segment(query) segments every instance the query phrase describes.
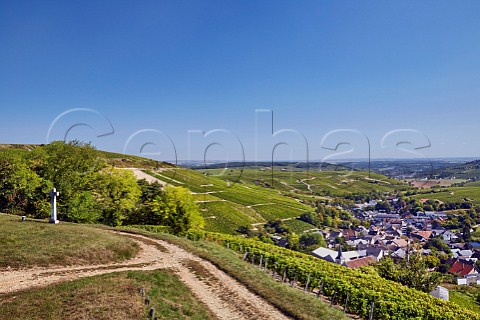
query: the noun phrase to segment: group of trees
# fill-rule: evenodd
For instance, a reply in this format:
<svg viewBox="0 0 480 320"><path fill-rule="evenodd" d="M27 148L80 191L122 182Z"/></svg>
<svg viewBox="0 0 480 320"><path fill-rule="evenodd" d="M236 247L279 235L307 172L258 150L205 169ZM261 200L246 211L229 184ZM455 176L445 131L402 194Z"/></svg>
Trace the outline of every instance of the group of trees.
<svg viewBox="0 0 480 320"><path fill-rule="evenodd" d="M138 182L131 171L118 169L108 166L105 161L91 145L75 141L68 143L58 141L50 144L36 147L31 150L17 149L5 149L0 151L0 183L3 187L0 191L0 211L10 213L21 213L37 218L49 217L50 203L49 191L54 187L60 192L58 203L59 218L66 221L86 223L99 222L114 226L124 223L149 224L159 224L168 226L175 232L182 232L195 225L203 228L203 220L190 193L185 188L168 187L163 190L159 184L150 184L145 181Z"/></svg>
<svg viewBox="0 0 480 320"><path fill-rule="evenodd" d="M392 280L407 286L427 293L432 291L441 281L443 277L441 273L428 271L429 269L438 265L438 258L434 262L429 256L424 256L418 252L413 252L407 257L396 261L392 258L388 256L383 257L374 267L377 273L382 277L389 280Z"/></svg>
<svg viewBox="0 0 480 320"><path fill-rule="evenodd" d="M318 227L347 228L354 228L358 227L361 223L361 221L353 217L349 211L335 207L323 204L317 204L315 212L307 212L300 215L299 219L303 221L311 224Z"/></svg>

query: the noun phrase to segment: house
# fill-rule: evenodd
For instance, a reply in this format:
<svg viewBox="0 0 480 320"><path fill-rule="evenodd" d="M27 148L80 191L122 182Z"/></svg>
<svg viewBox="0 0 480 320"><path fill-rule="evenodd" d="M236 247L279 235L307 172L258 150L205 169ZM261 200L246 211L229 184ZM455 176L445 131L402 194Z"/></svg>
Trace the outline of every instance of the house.
<svg viewBox="0 0 480 320"><path fill-rule="evenodd" d="M359 258L359 253L355 251L348 251L342 252L341 248L340 246L338 251L336 251L326 248L320 247L312 251L312 255L330 262L337 262L335 261L339 259L339 255L342 261L342 265L347 262L351 260Z"/></svg>
<svg viewBox="0 0 480 320"><path fill-rule="evenodd" d="M402 249L404 248L399 248L390 255L393 258L398 258L402 259L405 258L406 254L406 250Z"/></svg>
<svg viewBox="0 0 480 320"><path fill-rule="evenodd" d="M449 270L448 272L452 274L459 274L460 276L465 278L466 276L471 274L475 274L476 272L474 264L468 263L467 261L461 260L456 260L455 262Z"/></svg>
<svg viewBox="0 0 480 320"><path fill-rule="evenodd" d="M312 251L312 255L313 255L316 257L326 260L326 261L335 262L335 259L337 255L337 252L333 250L327 248L321 247L318 248Z"/></svg>
<svg viewBox="0 0 480 320"><path fill-rule="evenodd" d="M340 231L331 231L328 237L328 238L330 241L334 241L337 237L343 237L343 233Z"/></svg>
<svg viewBox="0 0 480 320"><path fill-rule="evenodd" d="M384 250L380 248L372 247L368 247L366 250L366 252L367 256L371 256L375 258L376 261L379 261L385 254Z"/></svg>
<svg viewBox="0 0 480 320"><path fill-rule="evenodd" d="M367 266L376 262L375 258L371 256L365 256L367 257L358 258L345 263L346 266L350 268L356 269L362 267Z"/></svg>
<svg viewBox="0 0 480 320"><path fill-rule="evenodd" d="M394 240L392 242L390 242L398 248L404 248L408 246L408 244L407 240L400 238Z"/></svg>
<svg viewBox="0 0 480 320"><path fill-rule="evenodd" d="M449 290L446 288L441 286L437 286L430 294L431 295L434 297L447 301L449 301Z"/></svg>
<svg viewBox="0 0 480 320"><path fill-rule="evenodd" d="M480 251L480 242L470 242L469 244L468 242L468 246L471 250L475 250L479 249Z"/></svg>
<svg viewBox="0 0 480 320"><path fill-rule="evenodd" d="M341 232L343 233L343 237L347 240L348 240L356 236L356 234L354 230L349 229L345 229Z"/></svg>
<svg viewBox="0 0 480 320"><path fill-rule="evenodd" d="M458 238L458 237L455 233L451 233L453 232L447 230L442 234L441 235L444 241L447 242L453 242L457 240Z"/></svg>
<svg viewBox="0 0 480 320"><path fill-rule="evenodd" d="M426 242L431 237L432 233L431 229L430 231L420 231L412 232L411 235L412 237L417 239L421 241L422 242Z"/></svg>
<svg viewBox="0 0 480 320"><path fill-rule="evenodd" d="M473 255L473 251L469 250L458 250L454 256L455 258L464 259L468 259ZM461 257L463 258L460 258Z"/></svg>

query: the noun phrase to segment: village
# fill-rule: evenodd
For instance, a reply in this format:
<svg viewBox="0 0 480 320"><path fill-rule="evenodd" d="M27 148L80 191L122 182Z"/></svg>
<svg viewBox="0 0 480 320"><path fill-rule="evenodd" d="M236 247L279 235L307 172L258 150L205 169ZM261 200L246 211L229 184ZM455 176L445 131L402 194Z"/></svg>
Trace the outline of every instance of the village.
<svg viewBox="0 0 480 320"><path fill-rule="evenodd" d="M372 210L381 200L372 200L367 203L355 204L355 208L348 209L353 216L365 224L355 228L335 229L320 229L314 232L321 233L326 243L326 247L321 246L310 252L315 257L350 268L358 268L367 266L379 261L385 256L389 256L395 260L408 259L409 254L416 253L429 257L431 263L430 270L443 273L454 283L460 285L480 284L480 275L478 271L477 262L480 257L480 242L464 241L465 237L464 232L454 232L442 226L447 219L447 213L442 211L419 211L415 214L405 213L398 198L389 195L384 201L388 202L391 212L384 210ZM432 295L448 300L448 290L439 286ZM286 240L276 237L280 246L286 245ZM472 228L466 232L473 232Z"/></svg>

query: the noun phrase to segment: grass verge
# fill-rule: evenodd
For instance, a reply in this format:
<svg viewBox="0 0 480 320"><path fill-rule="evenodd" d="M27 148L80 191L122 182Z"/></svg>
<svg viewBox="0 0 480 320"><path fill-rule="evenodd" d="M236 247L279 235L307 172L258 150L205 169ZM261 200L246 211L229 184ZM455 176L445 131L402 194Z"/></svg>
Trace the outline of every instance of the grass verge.
<svg viewBox="0 0 480 320"><path fill-rule="evenodd" d="M106 232L90 226L62 222L57 225L50 224L43 220L37 220L29 219L23 222L19 216L0 214L0 268L10 267L15 268L22 268L36 266L63 265L77 265L105 263L122 261L133 257L138 251L138 245L130 239Z"/></svg>
<svg viewBox="0 0 480 320"><path fill-rule="evenodd" d="M200 303L178 278L170 270L157 270L145 272L135 271L110 274L86 278L38 289L0 296L0 314L2 319L49 319L53 320L68 319L122 319L146 319L151 306L155 309L155 317L162 319L216 319L204 305ZM145 298L140 295L140 288L145 288L146 296L150 302L149 306L145 306Z"/></svg>

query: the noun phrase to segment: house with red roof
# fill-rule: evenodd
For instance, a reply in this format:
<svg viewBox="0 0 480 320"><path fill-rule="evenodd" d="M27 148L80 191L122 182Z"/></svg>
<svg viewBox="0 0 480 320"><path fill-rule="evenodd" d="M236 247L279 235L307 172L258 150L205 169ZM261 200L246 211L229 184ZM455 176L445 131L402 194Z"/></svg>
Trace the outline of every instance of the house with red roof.
<svg viewBox="0 0 480 320"><path fill-rule="evenodd" d="M456 260L455 262L449 270L448 272L454 274L458 274L462 277L466 277L468 275L478 273L475 269L475 265L467 262L466 261Z"/></svg>
<svg viewBox="0 0 480 320"><path fill-rule="evenodd" d="M354 259L347 262L345 264L347 267L355 269L362 267L367 266L376 262L377 260L372 256L366 256L366 257Z"/></svg>

